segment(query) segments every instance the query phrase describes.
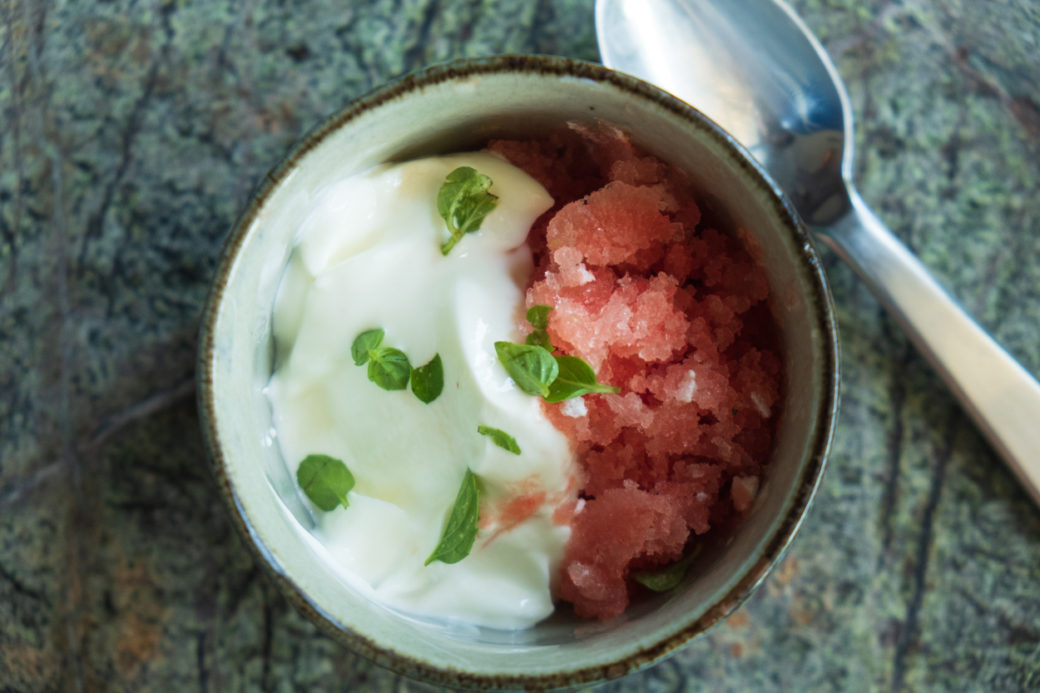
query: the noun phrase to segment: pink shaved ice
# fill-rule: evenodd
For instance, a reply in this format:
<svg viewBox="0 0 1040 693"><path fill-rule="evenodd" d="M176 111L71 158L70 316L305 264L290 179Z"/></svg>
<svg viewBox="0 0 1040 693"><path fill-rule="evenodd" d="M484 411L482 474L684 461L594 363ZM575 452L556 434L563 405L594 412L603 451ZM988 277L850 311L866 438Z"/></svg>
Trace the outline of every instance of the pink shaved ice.
<svg viewBox="0 0 1040 693"><path fill-rule="evenodd" d="M570 602L581 617L608 619L621 614L638 588L633 572L666 566L681 558L698 536L736 520L752 507L770 450L781 393L781 364L775 323L768 307L769 284L733 229L719 229L704 221L686 176L661 160L642 153L621 133L603 126L556 134L540 140L493 140L488 147L541 181L557 204L534 225L528 240L538 265L526 294L526 306L551 305L547 333L559 351L586 359L601 381L621 388L620 394L585 395L583 409L564 403L543 405L550 420L571 439L581 470L581 500L570 517L572 533L560 571L558 598Z"/></svg>

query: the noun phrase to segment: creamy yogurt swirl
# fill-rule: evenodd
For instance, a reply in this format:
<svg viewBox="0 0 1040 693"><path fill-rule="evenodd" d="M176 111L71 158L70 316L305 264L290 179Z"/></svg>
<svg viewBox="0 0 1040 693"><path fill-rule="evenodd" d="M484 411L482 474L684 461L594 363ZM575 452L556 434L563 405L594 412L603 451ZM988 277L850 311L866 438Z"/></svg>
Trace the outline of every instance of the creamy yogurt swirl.
<svg viewBox="0 0 1040 693"><path fill-rule="evenodd" d="M570 529L552 519L555 510L572 502L578 487L568 440L544 417L539 400L518 390L495 356L494 341L514 341L533 260L524 242L532 223L553 204L545 189L527 174L489 153L468 153L382 166L328 186L318 197L312 212L301 224L272 315L278 363L267 389L281 451L292 472L307 454L320 453L343 459L357 480L347 508L315 513L317 538L348 582L362 581L386 605L416 615L509 629L528 627L552 612L552 587ZM445 390L428 405L405 391L386 392L372 383L350 357L350 344L359 333L376 326L385 330L386 342L406 352L414 366L424 364L438 352L443 360ZM499 204L484 220L480 231L466 236L447 257L439 252L446 228L436 209L436 195L448 172L467 165L491 177ZM468 467L478 476L481 490L480 530L472 553L459 563L422 565L439 540L446 516ZM517 439L522 455L511 454L476 432L480 424L502 429Z"/></svg>

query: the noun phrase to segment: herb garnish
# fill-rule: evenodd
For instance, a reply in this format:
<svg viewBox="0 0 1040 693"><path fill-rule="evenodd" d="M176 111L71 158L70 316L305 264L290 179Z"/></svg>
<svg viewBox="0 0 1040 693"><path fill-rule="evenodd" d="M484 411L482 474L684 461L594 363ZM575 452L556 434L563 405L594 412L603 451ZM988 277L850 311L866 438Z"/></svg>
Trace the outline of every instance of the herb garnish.
<svg viewBox="0 0 1040 693"><path fill-rule="evenodd" d="M548 402L555 403L590 393L618 393L620 389L597 381L595 373L589 364L579 357L550 353L555 350L550 341L547 331L549 313L553 307L546 305L536 305L527 310L526 317L534 330L526 337L526 344L520 345L504 342L495 342L496 353L508 373L520 388L529 394L541 396Z"/></svg>
<svg viewBox="0 0 1040 693"><path fill-rule="evenodd" d="M653 591L660 592L671 590L680 584L685 575L687 570L700 551L699 545L686 556L675 563L656 570L635 572L632 577L637 581Z"/></svg>
<svg viewBox="0 0 1040 693"><path fill-rule="evenodd" d="M375 328L360 333L355 339L351 347L351 354L356 366L361 366L369 360L370 352L379 348L385 336L384 330L380 328Z"/></svg>
<svg viewBox="0 0 1040 693"><path fill-rule="evenodd" d="M551 352L555 350L546 331L548 323L548 315L553 307L546 305L536 305L527 310L526 318L532 326L533 330L526 338L525 342L529 345L540 346Z"/></svg>
<svg viewBox="0 0 1040 693"><path fill-rule="evenodd" d="M590 365L580 358L566 355L553 355L558 365L558 375L550 386L550 392L545 398L547 402L555 403L586 394L595 393L619 393L619 388L597 382L595 374Z"/></svg>
<svg viewBox="0 0 1040 693"><path fill-rule="evenodd" d="M548 325L548 316L554 307L547 305L539 304L533 306L526 311L526 318L535 330L545 330Z"/></svg>
<svg viewBox="0 0 1040 693"><path fill-rule="evenodd" d="M383 329L375 328L364 331L357 336L351 346L351 355L356 365L360 366L368 363L367 373L369 380L386 390L404 390L412 381L412 391L416 397L425 403L430 403L440 395L443 389L443 373L442 364L439 354L435 354L431 361L417 369L413 369L406 355L399 349L382 345L385 334Z"/></svg>
<svg viewBox="0 0 1040 693"><path fill-rule="evenodd" d="M471 552L478 531L479 505L479 491L476 477L473 472L467 469L438 544L426 561L424 566L436 561L452 564L459 562Z"/></svg>
<svg viewBox="0 0 1040 693"><path fill-rule="evenodd" d="M533 345L521 345L498 340L494 345L499 360L520 389L529 394L545 397L549 396L549 387L558 375L559 367L552 355L544 347Z"/></svg>
<svg viewBox="0 0 1040 693"><path fill-rule="evenodd" d="M451 236L441 246L441 253L446 256L464 235L479 230L484 218L497 206L498 197L488 192L492 184L491 178L470 167L459 167L448 174L437 195L437 210L446 223Z"/></svg>
<svg viewBox="0 0 1040 693"><path fill-rule="evenodd" d="M442 362L439 354L435 354L430 362L413 370L411 374L411 389L417 398L427 404L433 401L441 394L444 385Z"/></svg>
<svg viewBox="0 0 1040 693"><path fill-rule="evenodd" d="M308 498L320 509L327 512L341 505L345 508L349 506L347 494L355 485L355 479L344 463L339 459L321 454L312 454L303 459L296 472L297 482Z"/></svg>
<svg viewBox="0 0 1040 693"><path fill-rule="evenodd" d="M383 347L384 330L378 328L365 331L356 337L351 347L351 355L356 365L360 366L368 363L367 373L369 380L386 390L400 390L406 388L412 371L408 358L401 350L391 347Z"/></svg>
<svg viewBox="0 0 1040 693"><path fill-rule="evenodd" d="M478 425L477 429L478 433L487 437L496 445L504 449L517 455L521 455L521 450L514 437L505 432L500 429L484 425Z"/></svg>
<svg viewBox="0 0 1040 693"><path fill-rule="evenodd" d="M390 347L383 347L371 352L367 371L368 377L371 381L386 390L402 390L406 388L412 371L411 365L407 357L401 350Z"/></svg>

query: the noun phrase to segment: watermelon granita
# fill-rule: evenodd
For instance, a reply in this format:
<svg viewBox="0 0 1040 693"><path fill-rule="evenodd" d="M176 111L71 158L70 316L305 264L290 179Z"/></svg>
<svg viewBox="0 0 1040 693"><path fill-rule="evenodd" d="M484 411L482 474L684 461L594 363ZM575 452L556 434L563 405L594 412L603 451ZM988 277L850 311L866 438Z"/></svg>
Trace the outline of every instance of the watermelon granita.
<svg viewBox="0 0 1040 693"><path fill-rule="evenodd" d="M551 194L556 204L534 224L528 239L537 266L526 292L526 306L550 305L547 333L558 352L581 357L591 365L600 381L620 388L619 394L592 394L554 404L542 402L549 420L570 438L582 475L580 496L570 518L572 533L560 568L558 598L572 603L578 616L607 620L622 613L640 587L634 575L673 564L689 553L701 534L736 522L753 501L770 451L781 392L781 363L775 322L769 309L767 279L749 253L752 242L740 230L719 228L703 219L687 177L673 167L636 149L622 133L600 126L558 133L537 140L493 140L487 147L536 178Z"/></svg>

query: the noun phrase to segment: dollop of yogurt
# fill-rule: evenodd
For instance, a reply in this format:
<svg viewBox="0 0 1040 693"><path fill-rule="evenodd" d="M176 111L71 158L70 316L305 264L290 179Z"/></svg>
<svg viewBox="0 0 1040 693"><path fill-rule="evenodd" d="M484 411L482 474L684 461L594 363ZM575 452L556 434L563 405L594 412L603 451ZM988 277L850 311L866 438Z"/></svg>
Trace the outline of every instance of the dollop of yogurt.
<svg viewBox="0 0 1040 693"><path fill-rule="evenodd" d="M527 174L489 153L469 153L384 165L333 184L319 194L312 212L302 221L274 308L275 370L267 388L281 452L292 472L308 454L321 453L342 459L357 479L347 506L325 513L315 509L315 534L347 582L365 585L383 604L410 614L509 630L527 627L551 614L553 584L570 528L553 520L554 511L573 502L577 487L569 441L544 417L539 399L519 391L498 361L492 344L498 340L515 341L533 258L524 242L531 224L553 204L546 190ZM377 327L385 330L385 344L403 350L416 368L441 355L445 383L443 393L429 405L405 391L386 391L371 382L350 356L350 346L358 333ZM447 232L436 208L437 193L448 172L467 165L489 176L499 205L445 257L439 250ZM423 564L436 545L467 468L477 475L481 491L480 529L472 552L460 562ZM477 432L478 424L494 427L512 434L523 452L516 456Z"/></svg>

